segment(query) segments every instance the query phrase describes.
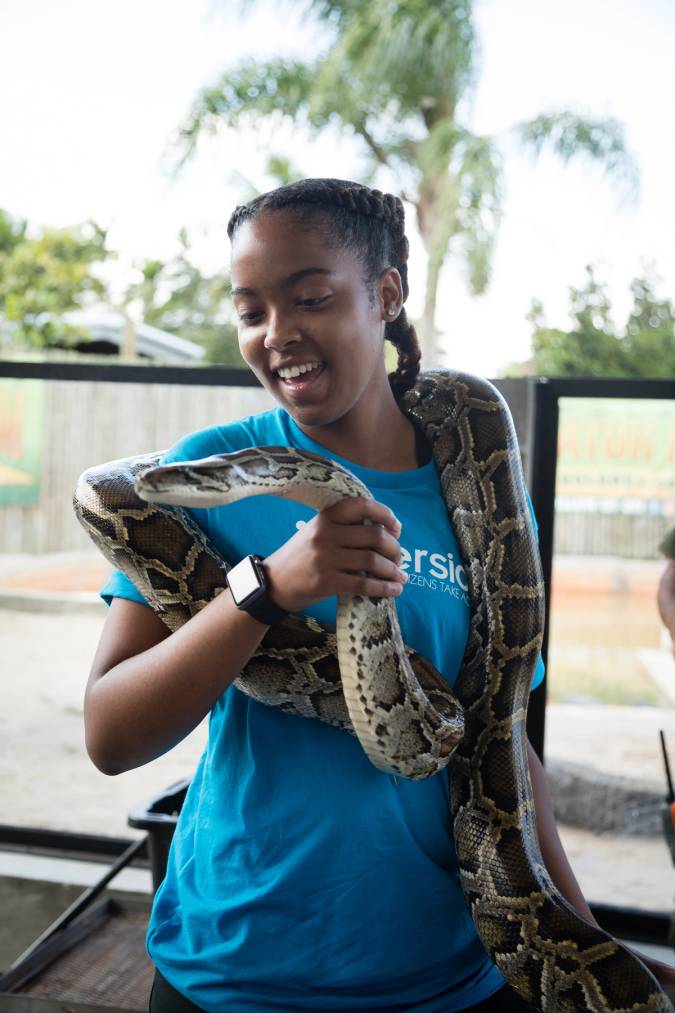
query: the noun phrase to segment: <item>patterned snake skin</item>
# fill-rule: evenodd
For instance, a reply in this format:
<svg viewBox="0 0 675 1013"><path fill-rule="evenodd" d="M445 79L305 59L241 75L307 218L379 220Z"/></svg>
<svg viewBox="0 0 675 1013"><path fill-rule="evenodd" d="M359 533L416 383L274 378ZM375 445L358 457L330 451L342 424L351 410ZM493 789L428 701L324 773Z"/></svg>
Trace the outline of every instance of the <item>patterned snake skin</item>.
<svg viewBox="0 0 675 1013"><path fill-rule="evenodd" d="M436 684L432 704L419 682L405 652L394 600L388 598L353 597L340 598L337 609L336 644L341 688L352 729L372 762L381 770L413 779L425 778L445 767L464 730L462 710L443 678L432 670ZM350 497L372 498L370 491L345 468L316 454L287 447L251 448L186 464L179 463L153 468L136 479L134 488L143 501L184 506L217 506L254 495L270 494L293 499L319 510ZM318 717L313 707L317 695L312 685L312 692L303 691L307 716ZM236 684L247 692L246 673Z"/></svg>
<svg viewBox="0 0 675 1013"><path fill-rule="evenodd" d="M559 893L545 869L538 842L525 742L525 720L529 689L542 638L544 594L538 550L526 502L517 445L509 412L498 392L486 381L462 373L424 372L400 403L403 410L423 432L431 445L449 515L461 549L472 606L469 640L453 694L428 662L400 643L396 653L408 655L409 665L396 663L393 679L407 678L419 709L418 683L430 699L422 717L418 708L411 727L420 722L418 735L364 737L341 688L336 632L313 619L293 615L272 627L234 685L260 702L356 732L377 765L422 778L448 764L454 838L465 899L484 946L513 989L541 1013L667 1013L673 1006L639 959L609 935L583 920ZM76 514L110 563L124 571L167 625L175 631L226 586L226 564L180 506L149 505L135 494L132 481L160 461L157 454L110 463L83 473L74 496ZM382 682L382 662L374 649L384 724L401 691ZM405 747L426 753L433 728L440 729L442 741L421 764L404 754ZM355 645L364 660L357 682L368 674L368 637ZM359 624L364 598L354 611L337 622ZM380 614L376 638L378 650L389 619ZM199 505L208 505L209 489L204 488ZM284 462L287 480L295 457ZM367 710L379 706L373 691ZM381 759L389 744L396 755Z"/></svg>

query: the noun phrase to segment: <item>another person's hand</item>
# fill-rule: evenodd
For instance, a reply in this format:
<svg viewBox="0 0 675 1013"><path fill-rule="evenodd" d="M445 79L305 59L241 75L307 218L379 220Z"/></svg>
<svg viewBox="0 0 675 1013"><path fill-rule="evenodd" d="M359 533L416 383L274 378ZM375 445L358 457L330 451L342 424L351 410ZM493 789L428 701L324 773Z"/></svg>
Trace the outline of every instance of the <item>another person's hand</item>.
<svg viewBox="0 0 675 1013"><path fill-rule="evenodd" d="M651 972L656 978L659 983L664 986L671 987L675 986L675 967L658 960L652 957L647 956L636 949L633 951Z"/></svg>
<svg viewBox="0 0 675 1013"><path fill-rule="evenodd" d="M669 631L675 657L675 560L668 559L658 585L657 600L660 616L664 626Z"/></svg>
<svg viewBox="0 0 675 1013"><path fill-rule="evenodd" d="M277 550L265 558L264 565L271 600L291 613L332 595L346 596L359 594L370 597L388 597L400 594L408 576L399 567L402 558L399 544L400 524L389 508L375 500L360 497L344 500L322 510Z"/></svg>

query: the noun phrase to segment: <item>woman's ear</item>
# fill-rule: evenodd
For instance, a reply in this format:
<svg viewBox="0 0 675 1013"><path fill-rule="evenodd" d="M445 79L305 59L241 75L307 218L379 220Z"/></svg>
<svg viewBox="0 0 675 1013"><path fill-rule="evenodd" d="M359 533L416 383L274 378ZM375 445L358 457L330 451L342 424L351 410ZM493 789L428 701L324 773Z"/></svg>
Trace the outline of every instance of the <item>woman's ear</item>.
<svg viewBox="0 0 675 1013"><path fill-rule="evenodd" d="M379 300L382 318L386 322L392 322L398 315L402 307L403 299L401 277L396 267L389 267L381 273L378 283Z"/></svg>

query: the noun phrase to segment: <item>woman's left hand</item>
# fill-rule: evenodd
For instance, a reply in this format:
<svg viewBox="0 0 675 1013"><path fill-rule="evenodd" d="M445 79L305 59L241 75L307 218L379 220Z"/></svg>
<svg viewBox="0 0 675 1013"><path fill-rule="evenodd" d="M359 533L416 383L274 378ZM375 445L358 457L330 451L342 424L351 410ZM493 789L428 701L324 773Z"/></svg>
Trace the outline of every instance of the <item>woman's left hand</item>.
<svg viewBox="0 0 675 1013"><path fill-rule="evenodd" d="M633 951L657 979L661 985L670 987L675 986L675 967L664 963L652 957L649 957L643 954L638 950Z"/></svg>

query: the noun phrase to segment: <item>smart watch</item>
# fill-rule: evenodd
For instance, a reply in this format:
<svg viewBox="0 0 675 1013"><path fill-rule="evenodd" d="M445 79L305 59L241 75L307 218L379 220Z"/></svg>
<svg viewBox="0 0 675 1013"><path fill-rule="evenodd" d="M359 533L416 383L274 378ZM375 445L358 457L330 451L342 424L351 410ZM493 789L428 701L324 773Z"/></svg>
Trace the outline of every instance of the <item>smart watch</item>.
<svg viewBox="0 0 675 1013"><path fill-rule="evenodd" d="M259 555L251 554L245 557L237 564L228 571L227 579L235 605L241 610L247 612L256 620L267 625L271 625L283 619L289 613L272 602L268 596L268 587L262 559Z"/></svg>

